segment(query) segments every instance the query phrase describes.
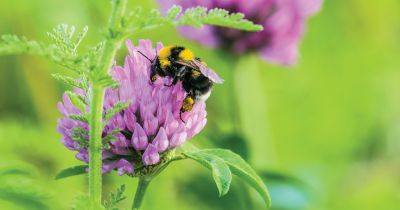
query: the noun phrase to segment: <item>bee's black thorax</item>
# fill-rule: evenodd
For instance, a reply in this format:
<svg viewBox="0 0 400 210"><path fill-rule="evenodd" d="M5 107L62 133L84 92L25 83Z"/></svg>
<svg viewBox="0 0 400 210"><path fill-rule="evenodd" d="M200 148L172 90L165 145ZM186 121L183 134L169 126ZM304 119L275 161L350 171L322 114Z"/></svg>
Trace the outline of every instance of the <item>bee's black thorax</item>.
<svg viewBox="0 0 400 210"><path fill-rule="evenodd" d="M171 54L168 58L168 59L170 62L170 64L166 66L165 65L164 71L166 75L172 78L174 78L175 77L177 73L179 68L183 66L174 62L179 59L179 54L186 48L177 46L173 48L171 50Z"/></svg>
<svg viewBox="0 0 400 210"><path fill-rule="evenodd" d="M174 78L177 74L179 68L183 66L180 64L176 64L174 61L178 60L180 54L185 48L180 46L176 46L171 49L170 54L168 57L169 64L167 65L163 68L161 68L160 58L158 56L157 59L157 65L160 71L164 71L160 74L161 73L157 73L162 77L168 76L172 78Z"/></svg>
<svg viewBox="0 0 400 210"><path fill-rule="evenodd" d="M172 61L176 60L179 56L180 53L184 50L185 50L185 48L180 46L175 46L177 47L173 47L171 50L171 54L169 58L170 61Z"/></svg>

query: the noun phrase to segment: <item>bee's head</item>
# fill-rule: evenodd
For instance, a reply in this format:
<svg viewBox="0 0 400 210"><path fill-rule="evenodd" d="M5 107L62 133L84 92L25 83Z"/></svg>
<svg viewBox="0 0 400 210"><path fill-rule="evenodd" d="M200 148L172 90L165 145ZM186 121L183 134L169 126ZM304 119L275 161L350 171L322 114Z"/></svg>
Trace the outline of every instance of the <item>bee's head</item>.
<svg viewBox="0 0 400 210"><path fill-rule="evenodd" d="M151 65L151 69L150 78L152 82L154 82L156 78L157 72L156 68L157 69L158 68L157 65L157 56L158 58L157 54L156 57L152 60L150 59L142 53L143 52L138 51L140 54L150 61Z"/></svg>

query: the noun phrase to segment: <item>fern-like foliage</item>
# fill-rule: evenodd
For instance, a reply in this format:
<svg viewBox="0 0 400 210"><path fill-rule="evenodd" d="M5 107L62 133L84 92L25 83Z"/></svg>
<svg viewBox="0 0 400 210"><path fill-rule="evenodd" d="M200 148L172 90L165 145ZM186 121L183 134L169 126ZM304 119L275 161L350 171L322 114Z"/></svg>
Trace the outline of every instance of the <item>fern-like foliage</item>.
<svg viewBox="0 0 400 210"><path fill-rule="evenodd" d="M110 206L107 201L104 201L104 207L108 210L119 210L118 206L117 208L116 205L117 203L125 199L126 199L127 196L123 196L123 194L125 190L125 184L121 185L121 188L117 188L117 192L116 196L114 192L111 192L109 196L110 196Z"/></svg>
<svg viewBox="0 0 400 210"><path fill-rule="evenodd" d="M161 17L159 11L154 9L150 11L146 18L140 17L141 7L139 6L132 12L130 14L128 18L121 20L123 26L126 26L126 32L131 33L142 30L146 30L161 27L175 27L181 25L189 25L200 28L203 24L230 27L248 31L259 31L264 28L260 25L255 24L250 21L243 19L244 15L241 13L234 13L230 14L227 10L217 8L209 10L204 7L199 7L187 9L182 15L182 7L174 5L168 12L166 17Z"/></svg>
<svg viewBox="0 0 400 210"><path fill-rule="evenodd" d="M82 68L82 61L83 63L82 57L72 54L66 53L58 46L54 44L47 45L42 42L38 43L35 41L29 41L23 36L21 41L17 36L13 35L2 35L1 38L5 41L0 43L0 55L13 54L25 53L39 56L44 57L56 63L73 70L77 72L83 72L86 70Z"/></svg>
<svg viewBox="0 0 400 210"><path fill-rule="evenodd" d="M113 90L117 89L120 85L120 83L116 83L110 86Z"/></svg>
<svg viewBox="0 0 400 210"><path fill-rule="evenodd" d="M121 129L117 127L115 127L115 129L111 132L107 132L107 134L103 139L102 137L103 148L110 149L110 148L109 144L107 144L108 142L113 141L118 139L118 137L115 137L114 134L118 133L123 129Z"/></svg>
<svg viewBox="0 0 400 210"><path fill-rule="evenodd" d="M90 124L89 123L89 122L86 117L85 117L81 115L77 115L72 114L68 115L69 118L80 121L86 123Z"/></svg>
<svg viewBox="0 0 400 210"><path fill-rule="evenodd" d="M117 113L128 107L130 105L131 101L123 101L125 102L120 102L116 103L113 107L113 109L111 109L107 110L107 113L105 117L106 118L104 122L103 120L103 127L105 126L108 121L109 120Z"/></svg>
<svg viewBox="0 0 400 210"><path fill-rule="evenodd" d="M36 169L31 165L23 162L17 161L8 161L0 163L0 199L2 199L12 203L17 206L28 209L44 210L49 209L46 205L44 201L48 199L53 197L54 192L47 190L40 186L33 183L33 181L31 177L37 173Z"/></svg>
<svg viewBox="0 0 400 210"><path fill-rule="evenodd" d="M76 55L77 55L77 51L76 49L86 34L88 30L88 29L87 25L75 38L75 40L71 40L76 27L72 26L68 31L68 25L64 24L63 24L56 26L58 27L53 29L54 33L54 34L48 32L48 35L54 43L58 46L65 52L69 54Z"/></svg>
<svg viewBox="0 0 400 210"><path fill-rule="evenodd" d="M54 78L58 81L63 83L69 85L79 88L84 89L83 84L79 82L75 79L71 77L60 75L62 74L56 73L58 74L52 74L53 78Z"/></svg>
<svg viewBox="0 0 400 210"><path fill-rule="evenodd" d="M103 41L99 43L94 47L90 48L91 47L88 47L87 52L83 55L83 59L85 66L86 69L90 71L94 70L98 65L99 60L97 56L98 54L102 49L104 47L105 41Z"/></svg>
<svg viewBox="0 0 400 210"><path fill-rule="evenodd" d="M78 142L81 144L77 146L79 149L89 147L89 139L85 136L89 136L89 133L84 129L80 127L75 127L77 128L72 128L72 130L74 133L70 135L73 140Z"/></svg>
<svg viewBox="0 0 400 210"><path fill-rule="evenodd" d="M87 25L74 39L73 36L75 29L72 25L70 29L66 24L62 24L54 28L52 33L48 32L48 36L55 44L46 45L44 42L29 41L23 36L21 41L16 35L1 35L3 42L0 42L0 55L25 53L44 57L58 64L75 71L81 74L85 74L90 77L93 76L89 73L99 67L99 58L98 54L102 49L104 47L105 41L100 42L96 46L88 48L86 53L78 55L77 48L88 31ZM56 79L70 85L77 86L73 81L72 83L73 78L66 78L61 75L57 74L53 75ZM101 81L104 86L114 86L117 82L110 77L112 76L105 76Z"/></svg>
<svg viewBox="0 0 400 210"><path fill-rule="evenodd" d="M56 74L52 74L53 78L60 82L64 83L65 84L73 86L84 90L87 92L89 89L89 82L88 78L84 73L80 74L81 76L81 81L78 81L78 80L71 77L60 75L62 74L57 73ZM89 95L91 94L86 94Z"/></svg>
<svg viewBox="0 0 400 210"><path fill-rule="evenodd" d="M125 191L125 184L124 184L119 188L117 188L117 193L111 192L109 196L110 196L110 204L106 201L104 201L104 206L103 206L99 203L95 202L91 197L86 194L79 192L74 198L75 203L72 207L73 210L120 210L118 209L120 208L116 207L117 203L127 198L125 197L127 196L122 196ZM126 210L128 209L123 209Z"/></svg>
<svg viewBox="0 0 400 210"><path fill-rule="evenodd" d="M74 210L105 210L105 208L99 203L95 201L88 195L81 192L80 192L75 196L74 197L74 204L71 208Z"/></svg>
<svg viewBox="0 0 400 210"><path fill-rule="evenodd" d="M86 118L90 118L90 113L86 113L86 110L85 105L88 106L89 106L88 102L87 102L85 97L84 96L79 94L75 94L75 93L70 91L66 91L66 92L69 97L69 98L74 106L80 109L83 114L84 114Z"/></svg>

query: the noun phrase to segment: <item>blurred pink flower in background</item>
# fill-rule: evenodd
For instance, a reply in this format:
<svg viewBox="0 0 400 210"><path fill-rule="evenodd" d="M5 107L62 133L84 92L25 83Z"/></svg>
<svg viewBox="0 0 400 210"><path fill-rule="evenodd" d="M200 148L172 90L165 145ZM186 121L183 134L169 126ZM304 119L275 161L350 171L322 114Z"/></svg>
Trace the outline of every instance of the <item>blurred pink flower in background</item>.
<svg viewBox="0 0 400 210"><path fill-rule="evenodd" d="M298 43L305 31L305 25L307 17L319 10L323 0L158 0L164 13L174 5L181 5L184 12L188 8L202 6L210 9L219 8L227 10L232 13L241 13L245 14L245 18L263 26L265 30L258 32L248 32L230 28L205 25L202 29L194 28L190 26L180 26L179 29L182 34L212 48L220 47L230 51L235 54L241 54L250 51L258 51L262 57L271 62L283 64L290 64L295 62L298 56Z"/></svg>
<svg viewBox="0 0 400 210"><path fill-rule="evenodd" d="M114 91L108 86L105 91L103 110L105 115L117 102L132 101L127 108L115 114L106 124L102 134L103 138L117 127L123 130L113 136L119 138L108 143L111 149L103 149L102 156L103 161L102 174L117 170L119 175L133 174L135 166L157 164L160 160L160 155L165 152L176 148L201 131L207 122L204 102L195 104L192 111L183 113L182 118L186 123L180 121L180 109L186 94L180 82L172 87L163 86L171 83L171 78L158 78L152 85L150 81L150 62L136 51L140 51L148 57L153 59L156 55L156 51L152 47L151 40L139 40L139 47L134 47L131 41L127 39L126 43L131 56L126 56L124 67L114 66L110 73L122 85ZM63 103L59 102L58 107L64 118L58 118L57 131L64 137L60 140L69 150L77 151L76 158L89 164L88 148L77 148L81 144L71 138L72 129L79 127L89 132L89 124L69 118L69 114L83 115L79 108L74 107L66 93L63 94ZM86 92L81 89L75 87L75 93L86 96ZM162 50L164 45L157 42L157 49Z"/></svg>

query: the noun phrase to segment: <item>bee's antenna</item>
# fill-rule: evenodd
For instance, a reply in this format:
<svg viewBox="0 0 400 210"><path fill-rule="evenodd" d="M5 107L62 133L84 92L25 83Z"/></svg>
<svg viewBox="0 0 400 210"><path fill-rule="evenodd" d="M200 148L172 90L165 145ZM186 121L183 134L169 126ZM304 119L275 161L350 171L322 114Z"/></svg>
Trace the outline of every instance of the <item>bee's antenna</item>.
<svg viewBox="0 0 400 210"><path fill-rule="evenodd" d="M153 62L153 60L149 59L149 58L139 51L136 52L138 52L146 58L151 62Z"/></svg>

